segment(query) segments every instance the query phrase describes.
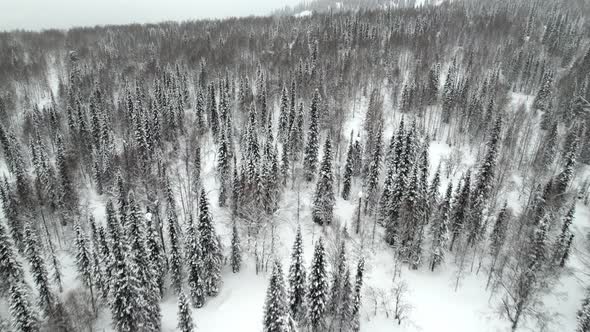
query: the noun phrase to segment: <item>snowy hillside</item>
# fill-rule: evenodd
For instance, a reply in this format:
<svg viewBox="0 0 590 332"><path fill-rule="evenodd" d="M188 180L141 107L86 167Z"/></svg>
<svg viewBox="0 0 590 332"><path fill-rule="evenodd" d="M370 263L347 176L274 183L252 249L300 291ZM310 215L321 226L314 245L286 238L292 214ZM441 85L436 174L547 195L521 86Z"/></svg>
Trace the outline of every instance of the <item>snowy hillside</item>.
<svg viewBox="0 0 590 332"><path fill-rule="evenodd" d="M590 56L587 21L577 3L491 0L439 3L417 1L371 2L373 10L360 10L357 1L318 1L285 16L239 18L0 34L0 332L62 331L140 332L244 331L287 332L590 331L590 223ZM312 6L329 4L334 11L326 12Z"/></svg>

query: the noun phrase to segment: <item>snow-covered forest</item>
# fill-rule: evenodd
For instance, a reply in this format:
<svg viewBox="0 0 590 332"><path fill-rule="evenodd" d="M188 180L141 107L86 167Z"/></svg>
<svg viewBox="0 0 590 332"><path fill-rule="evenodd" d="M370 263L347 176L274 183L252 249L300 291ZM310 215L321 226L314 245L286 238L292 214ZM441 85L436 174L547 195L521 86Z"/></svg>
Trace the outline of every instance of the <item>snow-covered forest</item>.
<svg viewBox="0 0 590 332"><path fill-rule="evenodd" d="M53 30L0 32L0 332L262 331L271 332L590 331L590 23L590 3L586 0L546 0L366 1L320 1L277 12L270 16Z"/></svg>

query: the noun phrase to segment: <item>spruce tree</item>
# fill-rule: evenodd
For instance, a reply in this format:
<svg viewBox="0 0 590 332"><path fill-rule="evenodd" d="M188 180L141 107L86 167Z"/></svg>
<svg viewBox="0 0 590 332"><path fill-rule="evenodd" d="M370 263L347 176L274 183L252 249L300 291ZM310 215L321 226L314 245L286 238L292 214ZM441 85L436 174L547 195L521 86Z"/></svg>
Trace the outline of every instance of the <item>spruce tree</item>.
<svg viewBox="0 0 590 332"><path fill-rule="evenodd" d="M50 317L54 309L55 299L49 283L49 279L48 274L41 250L39 246L40 242L38 237L35 231L28 222L25 226L26 255L29 261L32 275L38 291L39 301L39 306L46 317Z"/></svg>
<svg viewBox="0 0 590 332"><path fill-rule="evenodd" d="M317 243L315 249L310 270L307 295L308 315L311 331L324 331L326 327L326 315L328 296L328 277L326 267L326 258L325 251L322 239L320 238Z"/></svg>
<svg viewBox="0 0 590 332"><path fill-rule="evenodd" d="M314 197L314 204L312 212L312 217L314 222L320 225L327 225L331 223L333 215L333 209L335 202L333 187L332 162L331 140L327 137L324 149L324 154Z"/></svg>
<svg viewBox="0 0 590 332"><path fill-rule="evenodd" d="M350 196L351 184L353 169L354 156L352 136L352 131L351 134L351 140L349 144L346 161L344 168L343 181L343 185L342 189L341 196L344 200L348 200Z"/></svg>
<svg viewBox="0 0 590 332"><path fill-rule="evenodd" d="M402 200L400 211L400 220L404 221L403 226L400 230L400 240L398 249L401 255L410 261L413 266L414 262L414 255L417 254L415 244L420 226L421 218L418 204L419 186L416 167L414 167L411 176L405 189L405 194Z"/></svg>
<svg viewBox="0 0 590 332"><path fill-rule="evenodd" d="M202 266L202 255L200 239L200 235L199 235L195 225L190 224L187 236L188 242L187 254L188 268L188 283L191 301L196 308L199 308L203 306L205 301L205 297L202 273L203 275Z"/></svg>
<svg viewBox="0 0 590 332"><path fill-rule="evenodd" d="M23 284L23 280L19 280L17 281L13 281L10 288L10 315L12 319L12 325L15 332L35 332L39 331L37 316L33 305L29 301L29 295L27 292L27 286Z"/></svg>
<svg viewBox="0 0 590 332"><path fill-rule="evenodd" d="M146 255L149 263L148 263L152 280L150 281L154 283L161 297L164 292L164 287L166 259L160 242L158 238L158 233L151 218L147 223L146 246Z"/></svg>
<svg viewBox="0 0 590 332"><path fill-rule="evenodd" d="M278 137L282 142L286 142L288 137L289 131L289 99L287 90L286 86L283 86L280 99L279 118Z"/></svg>
<svg viewBox="0 0 590 332"><path fill-rule="evenodd" d="M570 234L564 246L563 253L559 261L559 265L560 267L564 267L569 257L571 249L572 241L573 243L574 234Z"/></svg>
<svg viewBox="0 0 590 332"><path fill-rule="evenodd" d="M289 135L289 144L290 148L289 152L293 163L301 159L300 155L303 148L304 139L303 134L304 112L304 108L303 103L300 103L298 107L297 113L293 122L291 128Z"/></svg>
<svg viewBox="0 0 590 332"><path fill-rule="evenodd" d="M218 175L220 182L219 205L221 207L225 207L228 196L229 187L231 178L231 160L229 154L229 149L228 144L227 137L224 131L222 129L220 138L217 159L217 169Z"/></svg>
<svg viewBox="0 0 590 332"><path fill-rule="evenodd" d="M543 266L546 262L548 252L547 251L548 229L548 216L544 216L540 221L531 234L531 240L529 245L528 254L528 267L530 271L539 271Z"/></svg>
<svg viewBox="0 0 590 332"><path fill-rule="evenodd" d="M353 151L353 164L352 171L353 169L352 175L355 176L359 176L361 175L362 167L362 150L363 148L360 139L360 133L358 133L356 138L352 149Z"/></svg>
<svg viewBox="0 0 590 332"><path fill-rule="evenodd" d="M100 226L98 229L98 237L100 253L101 260L99 262L100 266L98 267L102 272L103 280L102 297L105 301L109 296L112 271L110 269L113 265L112 255L109 246L106 233L104 227Z"/></svg>
<svg viewBox="0 0 590 332"><path fill-rule="evenodd" d="M457 192L455 200L452 206L450 224L450 234L451 238L450 245L450 250L452 251L456 240L461 234L463 230L464 224L469 212L470 189L470 185L471 173L469 169L464 176L462 186L457 186Z"/></svg>
<svg viewBox="0 0 590 332"><path fill-rule="evenodd" d="M332 279L330 292L329 297L329 302L327 306L327 311L331 313L334 316L338 316L338 311L341 300L342 294L342 285L343 281L342 279L347 268L345 242L341 240L341 242L336 261L335 268L332 272Z"/></svg>
<svg viewBox="0 0 590 332"><path fill-rule="evenodd" d="M281 152L281 166L280 173L281 181L280 181L283 186L286 186L290 171L290 159L289 146L288 142L287 142L283 144Z"/></svg>
<svg viewBox="0 0 590 332"><path fill-rule="evenodd" d="M497 155L502 123L501 117L498 117L490 134L490 138L487 143L487 152L479 171L473 192L471 194L471 214L468 238L468 244L472 245L482 237L483 215L483 211L487 208L487 204L494 182Z"/></svg>
<svg viewBox="0 0 590 332"><path fill-rule="evenodd" d="M293 246L288 277L288 287L289 305L291 316L295 320L300 321L304 318L305 314L306 280L306 272L303 260L303 242L300 225L298 227L296 237Z"/></svg>
<svg viewBox="0 0 590 332"><path fill-rule="evenodd" d="M192 173L192 192L196 195L198 195L200 190L201 180L201 150L199 146L195 147L194 155Z"/></svg>
<svg viewBox="0 0 590 332"><path fill-rule="evenodd" d="M540 88L533 102L533 108L543 111L548 111L550 106L551 93L553 82L553 73L550 71L548 71L543 74L542 83Z"/></svg>
<svg viewBox="0 0 590 332"><path fill-rule="evenodd" d="M310 108L309 131L308 129L304 158L304 167L305 179L309 182L313 180L315 176L318 161L319 139L319 126L318 121L319 117L318 110L321 101L320 98L319 90L316 89L313 96Z"/></svg>
<svg viewBox="0 0 590 332"><path fill-rule="evenodd" d="M173 288L176 294L179 294L182 289L183 271L183 264L182 251L180 241L180 236L179 231L176 226L176 222L170 205L167 212L168 216L167 220L168 226L168 232L170 243L170 256L169 260L170 276Z"/></svg>
<svg viewBox="0 0 590 332"><path fill-rule="evenodd" d="M63 286L61 270L61 266L53 248L50 248L49 254L50 252L51 256L51 266L53 270L53 272L51 276L61 294L63 291Z"/></svg>
<svg viewBox="0 0 590 332"><path fill-rule="evenodd" d="M577 314L577 320L578 322L576 332L586 332L590 331L590 290L586 290L586 295L583 301L582 300L582 305L580 309Z"/></svg>
<svg viewBox="0 0 590 332"><path fill-rule="evenodd" d="M439 164L436 170L429 188L428 192L429 202L431 206L437 206L439 203L439 190L441 179L440 180L440 175L441 165Z"/></svg>
<svg viewBox="0 0 590 332"><path fill-rule="evenodd" d="M430 268L432 272L434 269L444 261L446 243L448 240L448 227L452 195L452 182L449 182L445 196L438 209L437 217L431 227L431 263Z"/></svg>
<svg viewBox="0 0 590 332"><path fill-rule="evenodd" d="M200 234L200 238L203 261L203 280L205 292L209 296L215 296L218 294L221 283L221 274L222 256L221 247L214 227L212 218L209 211L209 204L204 188L201 192L201 197L199 201L199 218L198 233Z"/></svg>
<svg viewBox="0 0 590 332"><path fill-rule="evenodd" d="M127 222L126 229L127 246L126 250L127 260L135 290L134 291L137 298L138 305L137 312L138 318L142 320L143 328L148 331L153 331L159 329L160 323L159 310L156 306L159 302L160 296L156 284L152 282L157 279L153 277L149 258L145 255L146 251L146 240L145 235L144 222L132 193L128 200Z"/></svg>
<svg viewBox="0 0 590 332"><path fill-rule="evenodd" d="M507 226L508 218L507 201L499 212L490 235L490 252L493 257L497 257L503 245L506 238Z"/></svg>
<svg viewBox="0 0 590 332"><path fill-rule="evenodd" d="M194 326L193 321L191 315L191 310L189 304L185 294L181 291L179 294L178 307L178 328L180 332L190 332L194 331Z"/></svg>
<svg viewBox="0 0 590 332"><path fill-rule="evenodd" d="M340 331L347 331L351 327L352 319L352 314L354 297L354 293L351 282L350 277L350 272L347 267L343 275L341 294L342 294L339 305L338 314L336 318L338 325Z"/></svg>
<svg viewBox="0 0 590 332"><path fill-rule="evenodd" d="M353 303L351 313L352 318L351 321L351 327L352 331L356 332L360 331L360 319L361 297L361 291L363 282L364 266L364 259L360 258L357 265L353 298Z"/></svg>
<svg viewBox="0 0 590 332"><path fill-rule="evenodd" d="M565 193L571 182L573 178L575 169L577 152L578 148L578 137L573 137L568 143L565 147L565 159L563 167L561 171L556 178L555 187L555 194L559 195Z"/></svg>
<svg viewBox="0 0 590 332"><path fill-rule="evenodd" d="M111 259L114 263L111 273L112 277L111 286L111 290L112 302L110 303L113 320L113 328L118 332L132 332L140 330L141 318L138 314L138 310L137 295L135 291L134 282L131 272L126 260L124 252L124 243L119 240L112 242L112 250Z"/></svg>
<svg viewBox="0 0 590 332"><path fill-rule="evenodd" d="M378 186L382 160L383 159L382 136L383 132L382 125L379 125L379 127L377 130L376 136L373 141L373 149L368 167L367 181L365 185L366 189L366 195L364 212L366 215L368 211L372 215L372 209L376 202L377 188Z"/></svg>
<svg viewBox="0 0 590 332"><path fill-rule="evenodd" d="M537 163L539 167L544 170L550 169L554 162L555 156L557 152L558 128L558 122L554 121L544 139L543 143L539 152L537 156Z"/></svg>
<svg viewBox="0 0 590 332"><path fill-rule="evenodd" d="M4 281L0 286L0 294L8 290L8 285L14 284L17 280L24 280L24 272L21 264L17 258L17 252L14 244L4 224L0 220L0 279Z"/></svg>
<svg viewBox="0 0 590 332"><path fill-rule="evenodd" d="M278 260L275 260L273 267L272 274L269 281L264 309L263 328L263 332L286 332L290 331L290 316L289 309L286 298L285 284L284 283L282 268Z"/></svg>
<svg viewBox="0 0 590 332"><path fill-rule="evenodd" d="M83 231L81 228L79 221L77 221L75 225L76 239L76 262L77 268L84 285L89 288L91 297L92 306L94 311L96 310L94 301L93 282L93 274L90 257L90 253L87 244L87 240Z"/></svg>
<svg viewBox="0 0 590 332"><path fill-rule="evenodd" d="M240 270L242 261L240 240L239 236L236 222L234 221L232 229L232 233L231 246L232 247L231 254L230 262L232 267L232 272L237 274Z"/></svg>
<svg viewBox="0 0 590 332"><path fill-rule="evenodd" d="M561 231L556 240L553 251L553 262L563 268L569 255L570 246L573 239L573 234L570 228L573 222L574 217L575 213L575 200L571 207L568 211L564 219Z"/></svg>
<svg viewBox="0 0 590 332"><path fill-rule="evenodd" d="M57 152L56 157L57 177L59 181L58 197L59 203L62 208L71 209L77 206L78 203L76 191L71 179L70 175L70 171L67 164L65 152L65 148L62 137L58 135L57 142Z"/></svg>

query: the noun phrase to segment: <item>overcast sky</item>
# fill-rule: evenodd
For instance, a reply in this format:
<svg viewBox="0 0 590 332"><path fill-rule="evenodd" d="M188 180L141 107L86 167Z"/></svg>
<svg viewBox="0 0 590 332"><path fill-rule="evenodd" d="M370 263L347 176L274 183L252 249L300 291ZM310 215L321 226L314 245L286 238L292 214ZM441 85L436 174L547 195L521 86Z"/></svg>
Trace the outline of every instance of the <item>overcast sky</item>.
<svg viewBox="0 0 590 332"><path fill-rule="evenodd" d="M37 30L49 28L67 28L75 26L89 26L109 24L141 23L156 22L168 20L182 20L204 18L220 18L230 16L264 15L274 10L288 5L292 6L298 4L301 0L0 0L0 30L24 29L31 30Z"/></svg>

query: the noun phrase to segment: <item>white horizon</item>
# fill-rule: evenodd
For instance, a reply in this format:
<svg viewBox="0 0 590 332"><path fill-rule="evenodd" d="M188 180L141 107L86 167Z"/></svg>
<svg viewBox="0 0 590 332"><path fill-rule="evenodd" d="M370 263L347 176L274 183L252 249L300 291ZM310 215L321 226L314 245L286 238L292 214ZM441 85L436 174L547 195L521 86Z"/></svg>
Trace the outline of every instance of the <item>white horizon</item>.
<svg viewBox="0 0 590 332"><path fill-rule="evenodd" d="M299 4L300 0L163 0L55 0L51 1L43 0L0 0L0 31L24 30L37 31L52 29L58 29L62 30L77 27L93 27L99 25L111 25L157 23L167 21L182 21L204 19L222 19L220 18L268 15L274 10Z"/></svg>

